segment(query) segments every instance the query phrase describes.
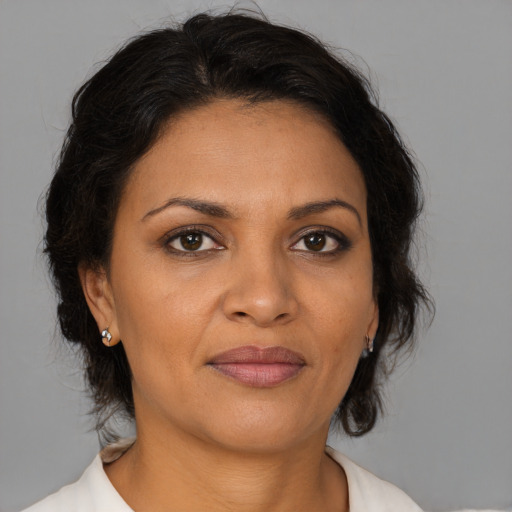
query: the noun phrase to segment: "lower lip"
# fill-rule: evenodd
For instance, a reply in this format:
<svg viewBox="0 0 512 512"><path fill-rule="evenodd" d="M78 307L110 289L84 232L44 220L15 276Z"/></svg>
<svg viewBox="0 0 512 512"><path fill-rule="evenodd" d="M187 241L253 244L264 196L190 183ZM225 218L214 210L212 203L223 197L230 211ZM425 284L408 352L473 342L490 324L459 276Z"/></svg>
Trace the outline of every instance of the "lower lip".
<svg viewBox="0 0 512 512"><path fill-rule="evenodd" d="M253 387L264 388L276 386L296 376L302 370L303 365L284 363L224 363L220 364L211 364L212 368L224 375L246 385Z"/></svg>

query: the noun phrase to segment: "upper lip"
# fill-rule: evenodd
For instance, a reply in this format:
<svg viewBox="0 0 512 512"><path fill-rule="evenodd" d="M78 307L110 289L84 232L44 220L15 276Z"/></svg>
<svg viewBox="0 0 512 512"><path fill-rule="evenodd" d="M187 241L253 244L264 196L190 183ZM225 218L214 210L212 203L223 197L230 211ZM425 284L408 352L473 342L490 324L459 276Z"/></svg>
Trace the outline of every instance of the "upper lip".
<svg viewBox="0 0 512 512"><path fill-rule="evenodd" d="M213 359L209 361L209 364L244 364L275 364L279 363L284 364L304 365L305 363L303 356L296 352L281 346L274 346L262 348L251 345L249 346L243 346L228 350L217 355Z"/></svg>

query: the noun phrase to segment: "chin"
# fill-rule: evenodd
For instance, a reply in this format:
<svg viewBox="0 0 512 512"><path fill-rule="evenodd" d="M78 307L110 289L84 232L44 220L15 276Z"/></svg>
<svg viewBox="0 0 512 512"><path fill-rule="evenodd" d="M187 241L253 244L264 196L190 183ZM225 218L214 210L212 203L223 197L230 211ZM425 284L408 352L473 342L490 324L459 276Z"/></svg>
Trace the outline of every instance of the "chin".
<svg viewBox="0 0 512 512"><path fill-rule="evenodd" d="M318 435L327 435L329 422L327 420L325 430L321 424L314 428L296 414L286 414L282 407L273 411L261 406L245 414L232 415L225 421L217 422L208 429L207 435L210 441L232 451L243 451L249 453L270 453L289 450L295 447L317 431Z"/></svg>

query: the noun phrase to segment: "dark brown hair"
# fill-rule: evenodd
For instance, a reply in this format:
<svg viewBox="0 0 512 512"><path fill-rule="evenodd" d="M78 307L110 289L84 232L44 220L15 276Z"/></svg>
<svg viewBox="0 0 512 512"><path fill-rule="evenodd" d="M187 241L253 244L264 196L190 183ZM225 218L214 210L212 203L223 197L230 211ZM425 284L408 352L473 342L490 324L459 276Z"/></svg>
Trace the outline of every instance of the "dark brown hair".
<svg viewBox="0 0 512 512"><path fill-rule="evenodd" d="M272 24L260 17L238 13L215 16L203 14L193 17L178 27L160 29L138 36L123 47L75 94L72 105L72 119L47 196L45 250L59 299L58 316L63 336L82 348L86 375L94 400L99 430L113 412L124 412L133 418L134 412L130 368L121 342L110 350L104 346L83 295L78 274L78 265L108 268L113 227L122 190L134 164L155 143L164 124L176 114L220 98L239 98L251 103L281 99L292 100L323 115L331 124L360 167L368 191L367 210L374 269L374 282L380 314L380 322L373 353L359 362L352 382L334 417L349 435L361 435L372 429L382 407L378 378L389 366L390 357L411 344L420 306L431 302L411 266L410 253L416 220L421 209L421 191L415 166L390 119L380 110L367 80L353 67L331 53L313 37L296 30Z"/></svg>

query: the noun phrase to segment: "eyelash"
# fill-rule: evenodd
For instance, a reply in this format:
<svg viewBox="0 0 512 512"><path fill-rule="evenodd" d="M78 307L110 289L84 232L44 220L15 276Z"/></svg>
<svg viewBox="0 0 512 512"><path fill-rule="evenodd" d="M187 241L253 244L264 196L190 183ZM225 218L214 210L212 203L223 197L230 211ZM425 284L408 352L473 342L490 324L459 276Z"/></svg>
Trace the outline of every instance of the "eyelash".
<svg viewBox="0 0 512 512"><path fill-rule="evenodd" d="M189 226L174 231L166 235L163 240L163 246L171 253L179 257L199 257L211 252L226 248L216 240L221 236L212 233L199 226ZM309 228L301 233L298 239L293 243L292 247L305 242L306 237L313 235L321 235L333 239L337 244L337 248L327 251L319 251L299 249L291 249L295 252L301 252L316 257L332 257L348 250L352 247L352 242L343 234L335 230L322 227L316 228ZM210 248L212 249L184 250L178 249L171 247L171 243L188 234L198 234L211 240L220 247Z"/></svg>
<svg viewBox="0 0 512 512"><path fill-rule="evenodd" d="M197 226L189 226L185 228L181 228L170 233L164 237L163 244L167 251L179 257L196 257L196 258L212 251L222 250L224 247L216 241L220 237L217 233L215 235L201 227ZM198 234L211 240L216 244L220 245L220 247L204 250L200 250L192 251L182 250L171 247L172 242L189 234Z"/></svg>
<svg viewBox="0 0 512 512"><path fill-rule="evenodd" d="M295 250L298 252L304 252L305 254L317 257L332 257L348 250L352 247L352 243L342 232L324 227L312 228L308 228L308 229L300 234L299 239L294 243L292 247L300 243L300 242L305 243L306 237L313 235L321 235L333 239L337 243L337 247L331 250L325 251L301 250Z"/></svg>

